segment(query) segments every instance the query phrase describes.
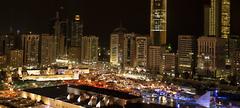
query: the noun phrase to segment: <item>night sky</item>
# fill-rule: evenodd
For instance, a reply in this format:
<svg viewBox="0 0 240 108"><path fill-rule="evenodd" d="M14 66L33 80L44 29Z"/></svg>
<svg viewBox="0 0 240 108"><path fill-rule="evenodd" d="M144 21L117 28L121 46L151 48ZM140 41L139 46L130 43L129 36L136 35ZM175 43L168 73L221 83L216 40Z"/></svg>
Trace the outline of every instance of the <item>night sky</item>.
<svg viewBox="0 0 240 108"><path fill-rule="evenodd" d="M0 4L0 32L5 33L9 31L10 26L12 26L14 30L18 29L22 32L28 32L30 31L38 33L48 33L51 28L50 25L54 18L55 12L63 5L66 16L70 16L77 12L81 14L81 18L84 23L84 34L93 34L99 36L101 40L109 40L110 34L113 30L115 28L119 26L121 22L124 27L128 29L129 32L134 32L144 34L149 34L149 16L150 0L2 0ZM208 0L168 0L168 43L176 43L177 35L182 34L190 34L198 36L203 34L203 4ZM232 34L240 34L240 0L232 0L232 29ZM101 41L100 44L104 46L108 46L109 42Z"/></svg>

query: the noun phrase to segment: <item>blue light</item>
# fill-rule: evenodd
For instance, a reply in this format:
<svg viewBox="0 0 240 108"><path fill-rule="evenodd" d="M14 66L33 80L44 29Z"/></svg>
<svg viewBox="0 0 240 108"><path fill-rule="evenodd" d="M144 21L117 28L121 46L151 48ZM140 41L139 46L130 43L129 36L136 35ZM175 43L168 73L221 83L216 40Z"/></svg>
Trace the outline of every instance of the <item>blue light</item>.
<svg viewBox="0 0 240 108"><path fill-rule="evenodd" d="M178 108L180 108L180 104L178 102L177 107Z"/></svg>

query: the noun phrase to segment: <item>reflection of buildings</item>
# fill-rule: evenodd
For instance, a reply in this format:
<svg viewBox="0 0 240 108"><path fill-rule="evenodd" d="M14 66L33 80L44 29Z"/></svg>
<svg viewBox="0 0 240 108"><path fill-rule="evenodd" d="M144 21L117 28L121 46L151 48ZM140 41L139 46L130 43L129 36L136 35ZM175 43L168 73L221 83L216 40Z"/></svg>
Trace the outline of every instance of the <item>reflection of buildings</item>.
<svg viewBox="0 0 240 108"><path fill-rule="evenodd" d="M150 27L150 35L152 42L153 45L164 45L166 44L167 32L167 0L151 0L151 4Z"/></svg>
<svg viewBox="0 0 240 108"><path fill-rule="evenodd" d="M51 63L55 62L56 58L55 52L54 51L55 47L54 40L54 36L51 36L47 34L42 34L41 37L41 54L40 52L41 56L40 54L41 58L41 65L50 65Z"/></svg>
<svg viewBox="0 0 240 108"><path fill-rule="evenodd" d="M194 53L195 49L195 41L194 36L188 35L180 35L178 38L178 70L179 74L183 77L182 75L186 74L188 75L192 75L190 76L194 75L194 71L195 65L194 61L195 51Z"/></svg>
<svg viewBox="0 0 240 108"><path fill-rule="evenodd" d="M197 68L199 69L199 75L202 75L212 77L210 76L215 77L215 73L218 69L220 71L224 69L225 69L225 63L224 50L221 48L224 48L225 43L224 40L217 37L211 37L203 36L199 38L198 39L198 64Z"/></svg>
<svg viewBox="0 0 240 108"><path fill-rule="evenodd" d="M26 35L22 35L22 47L24 51L23 54L23 60L25 65L31 66L35 66L39 64L39 47L40 49L39 44L40 36L38 35L28 34Z"/></svg>
<svg viewBox="0 0 240 108"><path fill-rule="evenodd" d="M137 38L136 36L136 52L135 65L133 66L137 67L141 67L146 68L147 66L147 47L148 43L147 45L148 40L146 36L141 36L143 37L138 36Z"/></svg>
<svg viewBox="0 0 240 108"><path fill-rule="evenodd" d="M97 62L98 60L98 42L99 38L95 36L84 36L82 37L81 48L81 61L84 62Z"/></svg>
<svg viewBox="0 0 240 108"><path fill-rule="evenodd" d="M11 50L10 55L10 66L17 67L19 67L23 66L23 50Z"/></svg>

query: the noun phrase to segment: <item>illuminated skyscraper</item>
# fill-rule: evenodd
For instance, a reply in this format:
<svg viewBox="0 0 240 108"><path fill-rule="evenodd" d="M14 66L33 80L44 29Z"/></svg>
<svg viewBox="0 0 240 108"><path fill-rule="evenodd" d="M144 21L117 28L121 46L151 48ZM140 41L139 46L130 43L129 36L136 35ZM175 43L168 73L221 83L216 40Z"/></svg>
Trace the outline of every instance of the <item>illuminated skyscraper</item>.
<svg viewBox="0 0 240 108"><path fill-rule="evenodd" d="M210 0L210 3L209 4L205 4L204 9L204 33L205 35L220 36L221 34L221 21L219 15L220 17L221 4L221 0Z"/></svg>
<svg viewBox="0 0 240 108"><path fill-rule="evenodd" d="M40 36L38 35L29 34L27 35L22 35L22 46L24 51L23 54L24 64L30 66L37 66L39 63L39 58L40 60L39 53L39 47L40 49L39 44Z"/></svg>
<svg viewBox="0 0 240 108"><path fill-rule="evenodd" d="M198 59L197 68L199 69L198 74L210 77L216 77L216 74L219 78L220 75L219 74L217 75L215 72L223 70L225 67L225 62L224 55L225 57L224 50L221 48L224 48L225 42L225 40L220 38L221 37L213 37L201 36L203 37L199 37L197 41L198 45Z"/></svg>
<svg viewBox="0 0 240 108"><path fill-rule="evenodd" d="M167 0L151 0L151 4L150 21L150 34L151 40L153 45L166 45L167 31Z"/></svg>
<svg viewBox="0 0 240 108"><path fill-rule="evenodd" d="M178 37L178 71L182 78L183 77L190 77L194 75L195 69L194 70L195 66L195 47L196 43L195 43L196 41L194 37L195 36L187 35L181 35L179 36ZM187 75L189 76L184 76Z"/></svg>
<svg viewBox="0 0 240 108"><path fill-rule="evenodd" d="M204 11L204 29L205 35L209 35L216 36L224 38L228 38L230 35L230 0L210 0L210 3L206 5L205 4Z"/></svg>
<svg viewBox="0 0 240 108"><path fill-rule="evenodd" d="M16 67L20 67L23 66L23 50L11 50L10 53L10 66Z"/></svg>
<svg viewBox="0 0 240 108"><path fill-rule="evenodd" d="M222 4L221 7L222 5L221 14L221 37L224 38L229 38L230 34L230 15L231 17L230 8L231 8L230 5L230 0L222 0Z"/></svg>
<svg viewBox="0 0 240 108"><path fill-rule="evenodd" d="M75 15L74 21L72 21L71 26L71 46L74 47L79 47L81 44L81 36L83 36L83 24L82 26L80 15Z"/></svg>
<svg viewBox="0 0 240 108"><path fill-rule="evenodd" d="M84 62L97 62L98 60L98 42L99 38L95 36L84 36L82 37L81 48L81 61Z"/></svg>
<svg viewBox="0 0 240 108"><path fill-rule="evenodd" d="M147 43L148 41L146 36L139 36L137 37L136 38L136 54L135 63L135 67L141 67L146 68L147 66Z"/></svg>
<svg viewBox="0 0 240 108"><path fill-rule="evenodd" d="M123 65L123 60L124 54L123 56L124 44L124 36L127 32L127 30L126 29L122 27L119 27L115 29L114 30L111 34L110 45L110 63L113 65L119 65L120 67L120 64L122 68Z"/></svg>
<svg viewBox="0 0 240 108"><path fill-rule="evenodd" d="M148 51L148 59L147 57L148 62L147 63L147 67L151 74L156 74L154 75L163 74L159 72L161 72L161 68L160 67L162 64L162 58L165 48L164 48L160 46L149 46Z"/></svg>
<svg viewBox="0 0 240 108"><path fill-rule="evenodd" d="M51 64L51 63L55 62L56 58L54 51L54 50L56 46L54 44L54 36L52 36L48 34L42 34L41 37L41 54L40 52L41 56L41 65L46 65L46 66Z"/></svg>

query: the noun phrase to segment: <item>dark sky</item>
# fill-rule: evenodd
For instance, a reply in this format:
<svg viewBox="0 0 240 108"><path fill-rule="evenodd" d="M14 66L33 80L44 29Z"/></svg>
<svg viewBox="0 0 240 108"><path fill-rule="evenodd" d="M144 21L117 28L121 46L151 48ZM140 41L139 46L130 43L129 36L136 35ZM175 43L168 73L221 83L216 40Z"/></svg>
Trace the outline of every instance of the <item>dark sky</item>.
<svg viewBox="0 0 240 108"><path fill-rule="evenodd" d="M103 40L109 40L110 34L113 29L119 26L120 23L131 32L135 32L145 34L149 34L149 12L150 0L2 0L0 3L0 32L8 32L11 25L15 30L19 28L22 32L26 32L30 31L40 33L48 33L50 28L50 23L54 17L56 10L58 10L60 6L63 6L65 11L69 15L73 15L77 11L81 13L81 18L84 22L84 30L85 34L94 34L99 36ZM185 34L202 35L203 31L203 1L207 0L168 0L168 25L168 42L175 43L177 39L177 35L181 34ZM232 34L240 34L240 0L232 0ZM101 42L99 43L106 46L110 42Z"/></svg>

